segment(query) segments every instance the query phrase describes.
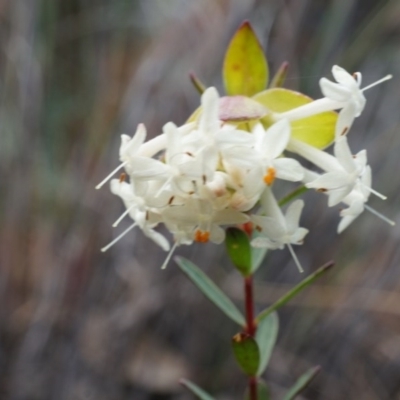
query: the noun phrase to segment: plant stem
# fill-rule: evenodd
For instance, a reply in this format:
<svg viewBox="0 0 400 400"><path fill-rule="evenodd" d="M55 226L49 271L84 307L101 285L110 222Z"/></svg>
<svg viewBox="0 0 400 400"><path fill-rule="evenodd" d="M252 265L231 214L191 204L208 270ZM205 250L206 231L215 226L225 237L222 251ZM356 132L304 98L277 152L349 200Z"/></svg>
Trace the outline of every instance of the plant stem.
<svg viewBox="0 0 400 400"><path fill-rule="evenodd" d="M254 318L254 310L253 287L253 280L252 276L247 276L249 277L245 277L244 283L245 289L245 297L246 319L247 326L246 327L246 331L250 336L254 337L256 330L256 326Z"/></svg>
<svg viewBox="0 0 400 400"><path fill-rule="evenodd" d="M249 377L249 384L248 382L249 388L249 392L250 400L257 400L257 382L256 377Z"/></svg>
<svg viewBox="0 0 400 400"><path fill-rule="evenodd" d="M246 331L249 336L254 337L256 332L257 327L255 322L254 313L254 308L253 285L253 278L251 275L244 278L245 303L246 315ZM257 378L254 376L250 376L248 382L249 396L250 400L257 400Z"/></svg>

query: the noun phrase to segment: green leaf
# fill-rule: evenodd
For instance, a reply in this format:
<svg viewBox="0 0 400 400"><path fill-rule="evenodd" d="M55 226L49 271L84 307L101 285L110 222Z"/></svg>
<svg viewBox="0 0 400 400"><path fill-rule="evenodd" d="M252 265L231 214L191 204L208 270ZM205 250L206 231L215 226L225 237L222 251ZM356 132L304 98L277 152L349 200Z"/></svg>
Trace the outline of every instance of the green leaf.
<svg viewBox="0 0 400 400"><path fill-rule="evenodd" d="M303 280L291 290L280 298L276 302L266 309L259 314L256 319L256 322L259 323L265 318L280 307L287 303L289 301L308 286L324 274L334 266L334 262L330 261L321 267L316 271Z"/></svg>
<svg viewBox="0 0 400 400"><path fill-rule="evenodd" d="M247 234L243 230L236 228L227 228L225 241L227 252L232 262L238 271L245 277L249 275L251 271L252 266L250 241Z"/></svg>
<svg viewBox="0 0 400 400"><path fill-rule="evenodd" d="M180 382L182 385L190 391L201 400L215 400L214 398L202 389L193 383L185 379L181 379Z"/></svg>
<svg viewBox="0 0 400 400"><path fill-rule="evenodd" d="M223 77L225 89L228 95L240 95L251 96L265 89L268 81L268 65L261 46L250 24L247 20L239 28L231 40L225 55L223 67Z"/></svg>
<svg viewBox="0 0 400 400"><path fill-rule="evenodd" d="M300 377L295 384L284 397L283 400L294 400L299 393L305 389L320 371L320 367L318 366L312 368Z"/></svg>
<svg viewBox="0 0 400 400"><path fill-rule="evenodd" d="M249 335L245 333L237 333L232 339L232 346L235 357L239 365L246 375L250 376L254 376L257 372L259 365L260 359L260 355L258 346L254 338Z"/></svg>
<svg viewBox="0 0 400 400"><path fill-rule="evenodd" d="M338 113L330 111L294 121L291 121L292 133L292 137L318 148L325 148L334 141L336 124ZM271 111L281 113L298 107L313 101L311 98L300 93L286 89L280 88L269 89L257 94L252 98L258 101ZM267 116L261 120L268 127L273 121Z"/></svg>
<svg viewBox="0 0 400 400"><path fill-rule="evenodd" d="M269 389L266 383L262 380L258 380L257 383L257 400L271 400ZM249 389L247 388L244 396L245 400L251 400L249 392Z"/></svg>
<svg viewBox="0 0 400 400"><path fill-rule="evenodd" d="M241 313L228 297L206 276L198 267L188 260L181 257L176 257L175 260L180 268L199 289L202 293L230 318L240 326L245 326L246 323L245 319Z"/></svg>
<svg viewBox="0 0 400 400"><path fill-rule="evenodd" d="M257 374L259 376L264 372L267 366L269 361L277 338L279 327L279 323L278 316L276 312L274 312L267 317L263 319L260 323L257 328L256 335L256 340L259 348L260 354L260 362Z"/></svg>

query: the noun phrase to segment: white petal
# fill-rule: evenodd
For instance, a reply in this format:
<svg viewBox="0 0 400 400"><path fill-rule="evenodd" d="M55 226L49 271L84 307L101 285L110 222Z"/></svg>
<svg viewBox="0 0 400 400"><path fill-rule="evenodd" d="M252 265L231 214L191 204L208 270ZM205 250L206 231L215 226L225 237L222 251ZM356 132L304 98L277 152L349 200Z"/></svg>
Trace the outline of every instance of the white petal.
<svg viewBox="0 0 400 400"><path fill-rule="evenodd" d="M341 220L339 224L337 229L337 233L339 234L345 230L357 217L358 216L344 216Z"/></svg>
<svg viewBox="0 0 400 400"><path fill-rule="evenodd" d="M332 207L338 204L343 201L346 196L351 192L352 188L349 186L344 186L342 187L337 189L331 190L328 192L329 199L328 197L328 207Z"/></svg>
<svg viewBox="0 0 400 400"><path fill-rule="evenodd" d="M170 245L166 238L161 234L149 228L144 228L143 231L144 234L151 239L165 251L167 251L170 249Z"/></svg>
<svg viewBox="0 0 400 400"><path fill-rule="evenodd" d="M262 236L265 236L272 240L281 242L283 237L286 235L286 231L285 226L281 224L275 219L271 217L258 216L254 215L250 217L254 223L262 229Z"/></svg>
<svg viewBox="0 0 400 400"><path fill-rule="evenodd" d="M356 116L356 107L354 103L355 102L348 102L348 104L340 111L337 122L335 132L335 137L337 138L346 135L350 129L353 123Z"/></svg>
<svg viewBox="0 0 400 400"><path fill-rule="evenodd" d="M280 179L296 182L302 180L304 176L304 172L303 168L299 162L293 159L287 158L279 158L274 161L273 165L276 171L276 177Z"/></svg>
<svg viewBox="0 0 400 400"><path fill-rule="evenodd" d="M334 65L332 69L332 74L337 82L345 86L346 86L352 90L357 90L359 86L358 83L352 74L351 74L344 69L336 65Z"/></svg>
<svg viewBox="0 0 400 400"><path fill-rule="evenodd" d="M354 160L357 165L360 169L363 169L367 167L367 154L366 150L362 150L356 154L354 158Z"/></svg>
<svg viewBox="0 0 400 400"><path fill-rule="evenodd" d="M261 144L261 148L257 150L267 158L275 159L282 154L286 147L290 138L291 132L291 128L288 119L282 119L274 124L266 130L264 138Z"/></svg>
<svg viewBox="0 0 400 400"><path fill-rule="evenodd" d="M356 169L356 165L352 154L349 147L347 139L345 136L342 136L337 139L335 143L334 150L335 155L340 163L344 168L347 172L351 173L355 171Z"/></svg>
<svg viewBox="0 0 400 400"><path fill-rule="evenodd" d="M276 199L272 191L269 187L266 187L260 198L260 202L265 215L274 219L283 227L285 226L285 219Z"/></svg>
<svg viewBox="0 0 400 400"><path fill-rule="evenodd" d="M234 146L240 145L241 146L249 146L249 147L254 145L255 139L253 135L247 132L238 130L232 131L223 131L219 130L215 136L215 138L219 147Z"/></svg>
<svg viewBox="0 0 400 400"><path fill-rule="evenodd" d="M315 180L306 184L307 189L308 188L325 189L329 190L336 189L349 185L349 175L345 172L333 171L335 172L329 172L321 176Z"/></svg>
<svg viewBox="0 0 400 400"><path fill-rule="evenodd" d="M333 82L325 78L321 78L319 84L320 84L320 88L324 96L329 99L340 102L347 102L351 97L351 91L346 87L342 85Z"/></svg>
<svg viewBox="0 0 400 400"><path fill-rule="evenodd" d="M139 124L137 128L136 132L132 138L126 135L121 135L121 142L122 142L120 150L120 155L121 161L124 157L124 162L126 157L132 157L136 154L140 147L144 142L146 138L146 129L144 124Z"/></svg>
<svg viewBox="0 0 400 400"><path fill-rule="evenodd" d="M163 130L167 138L166 160L167 164L170 164L173 158L177 153L181 152L181 136L176 126L172 122L168 122L168 123L164 125Z"/></svg>
<svg viewBox="0 0 400 400"><path fill-rule="evenodd" d="M291 243L294 244L298 244L296 245L302 244L303 241L305 236L308 234L309 230L305 228L301 227L299 227L294 233L291 237Z"/></svg>
<svg viewBox="0 0 400 400"><path fill-rule="evenodd" d="M170 170L169 166L157 160L145 157L136 157L130 162L129 169L129 173L132 177L140 179L163 179L168 176L168 173Z"/></svg>
<svg viewBox="0 0 400 400"><path fill-rule="evenodd" d="M257 248L261 248L276 249L280 248L281 250L284 246L281 244L275 243L268 239L269 238L261 237L257 237L251 241L251 246Z"/></svg>
<svg viewBox="0 0 400 400"><path fill-rule="evenodd" d="M199 129L203 132L211 136L215 134L220 127L219 114L219 96L217 91L214 87L210 87L203 93L201 98L202 112L199 123Z"/></svg>
<svg viewBox="0 0 400 400"><path fill-rule="evenodd" d="M297 200L292 203L289 206L286 211L285 216L287 230L290 234L291 233L295 232L298 228L299 226L299 222L302 210L304 206L304 201L302 200Z"/></svg>

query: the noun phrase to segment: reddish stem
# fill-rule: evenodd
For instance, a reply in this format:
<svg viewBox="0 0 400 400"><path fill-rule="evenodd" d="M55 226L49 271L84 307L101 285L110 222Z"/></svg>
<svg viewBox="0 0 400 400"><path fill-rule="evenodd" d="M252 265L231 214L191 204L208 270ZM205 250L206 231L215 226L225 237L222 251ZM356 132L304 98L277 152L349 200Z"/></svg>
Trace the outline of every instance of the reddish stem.
<svg viewBox="0 0 400 400"><path fill-rule="evenodd" d="M247 324L246 331L250 336L254 337L256 330L256 325L254 319L254 310L253 287L253 281L252 276L246 277L244 282L245 288L245 297L246 319Z"/></svg>
<svg viewBox="0 0 400 400"><path fill-rule="evenodd" d="M253 285L253 280L252 276L247 276L244 281L245 298L246 320L246 333L253 338L256 332L256 327L254 315L254 308ZM248 384L250 400L257 400L257 380L255 376L251 376L249 379Z"/></svg>
<svg viewBox="0 0 400 400"><path fill-rule="evenodd" d="M250 400L257 400L257 381L255 377L250 377L249 380L248 384L249 388L249 394Z"/></svg>

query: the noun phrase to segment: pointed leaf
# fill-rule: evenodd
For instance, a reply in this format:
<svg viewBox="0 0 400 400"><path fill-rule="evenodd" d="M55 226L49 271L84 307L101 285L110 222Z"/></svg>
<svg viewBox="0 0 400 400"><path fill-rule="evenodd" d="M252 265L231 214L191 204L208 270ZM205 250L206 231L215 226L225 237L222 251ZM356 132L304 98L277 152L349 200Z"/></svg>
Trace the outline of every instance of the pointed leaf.
<svg viewBox="0 0 400 400"><path fill-rule="evenodd" d="M215 400L214 398L202 389L193 383L185 379L181 379L180 382L181 384L201 400Z"/></svg>
<svg viewBox="0 0 400 400"><path fill-rule="evenodd" d="M259 314L256 319L257 323L259 323L265 318L273 312L279 308L284 305L299 293L320 277L324 274L334 266L334 262L330 261L321 267L316 271L303 280L291 290L280 298L276 302L266 309Z"/></svg>
<svg viewBox="0 0 400 400"><path fill-rule="evenodd" d="M287 62L283 62L274 76L270 83L269 88L282 87L286 78L287 72L289 67L289 63Z"/></svg>
<svg viewBox="0 0 400 400"><path fill-rule="evenodd" d="M179 267L207 298L211 301L230 318L240 326L245 326L246 324L245 319L241 313L228 297L220 290L210 278L195 265L187 259L180 257L176 257L175 259Z"/></svg>
<svg viewBox="0 0 400 400"><path fill-rule="evenodd" d="M189 77L192 83L195 88L199 93L199 94L203 94L206 89L206 87L201 81L195 74L196 73L192 72L189 75Z"/></svg>
<svg viewBox="0 0 400 400"><path fill-rule="evenodd" d="M265 89L268 81L268 65L261 46L250 24L247 20L239 28L231 40L225 55L223 70L223 77L225 89L228 95L242 95L251 96Z"/></svg>
<svg viewBox="0 0 400 400"><path fill-rule="evenodd" d="M257 328L256 335L256 340L259 348L260 354L260 362L257 374L259 376L264 372L267 366L269 361L277 338L279 327L279 323L278 316L276 312L274 312L267 317L263 319L260 323Z"/></svg>
<svg viewBox="0 0 400 400"><path fill-rule="evenodd" d="M271 400L269 389L266 383L262 380L258 380L257 383L257 400ZM251 400L248 388L247 388L244 396L245 400Z"/></svg>
<svg viewBox="0 0 400 400"><path fill-rule="evenodd" d="M257 372L259 365L260 359L260 355L258 346L254 338L249 335L245 333L237 333L232 339L232 346L233 350L236 360L243 371L249 376L254 376Z"/></svg>
<svg viewBox="0 0 400 400"><path fill-rule="evenodd" d="M318 366L312 368L300 377L295 384L284 397L283 400L294 400L299 393L305 389L320 371L320 367Z"/></svg>
<svg viewBox="0 0 400 400"><path fill-rule="evenodd" d="M227 251L230 258L232 262L238 271L245 277L249 275L251 271L252 266L251 257L251 248L249 238L247 234L243 230L236 228L231 227L226 230L226 237L225 242Z"/></svg>
<svg viewBox="0 0 400 400"><path fill-rule="evenodd" d="M292 133L292 137L318 148L325 148L334 141L336 124L338 116L336 112L330 111L294 121L291 121ZM257 94L252 98L258 101L271 111L281 113L314 101L310 98L300 93L286 89L280 88L276 88L267 90ZM271 125L271 120L268 115L261 120L267 126Z"/></svg>

